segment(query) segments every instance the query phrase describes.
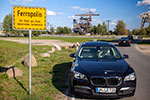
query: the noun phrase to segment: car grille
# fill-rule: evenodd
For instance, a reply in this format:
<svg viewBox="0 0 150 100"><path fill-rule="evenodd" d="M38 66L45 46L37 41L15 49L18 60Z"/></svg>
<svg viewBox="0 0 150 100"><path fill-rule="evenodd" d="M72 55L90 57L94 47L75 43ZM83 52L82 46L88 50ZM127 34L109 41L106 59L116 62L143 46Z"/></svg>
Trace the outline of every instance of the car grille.
<svg viewBox="0 0 150 100"><path fill-rule="evenodd" d="M122 80L122 78L120 77L92 77L91 79L91 83L96 86L117 86L121 84Z"/></svg>

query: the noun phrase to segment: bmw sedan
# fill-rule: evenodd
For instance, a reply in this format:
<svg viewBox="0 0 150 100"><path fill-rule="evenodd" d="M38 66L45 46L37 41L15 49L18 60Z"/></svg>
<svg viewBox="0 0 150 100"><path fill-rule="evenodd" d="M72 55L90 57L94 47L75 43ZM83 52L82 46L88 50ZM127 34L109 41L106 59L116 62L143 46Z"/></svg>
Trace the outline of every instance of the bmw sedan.
<svg viewBox="0 0 150 100"><path fill-rule="evenodd" d="M130 46L131 42L128 37L122 37L119 41L119 46Z"/></svg>
<svg viewBox="0 0 150 100"><path fill-rule="evenodd" d="M81 94L87 96L99 98L110 98L110 99L127 97L134 96L136 87L136 77L135 73L133 69L124 59L128 58L128 55L123 54L123 58L115 46L106 42L85 42L87 43L82 43L77 53L74 53L70 54L70 57L73 57L73 62L71 70L71 77L70 81L71 85L71 93L75 94L76 95Z"/></svg>

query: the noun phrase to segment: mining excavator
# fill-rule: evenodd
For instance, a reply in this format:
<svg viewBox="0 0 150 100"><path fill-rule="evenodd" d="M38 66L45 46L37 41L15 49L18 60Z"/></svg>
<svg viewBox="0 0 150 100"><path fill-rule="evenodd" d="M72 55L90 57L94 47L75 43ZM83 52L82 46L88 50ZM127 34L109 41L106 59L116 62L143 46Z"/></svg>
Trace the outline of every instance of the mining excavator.
<svg viewBox="0 0 150 100"><path fill-rule="evenodd" d="M77 14L74 16L80 16L79 20L73 19L73 31L76 33L80 33L78 34L83 35L87 33L88 31L88 27L89 29L92 25L91 24L92 20L92 16L99 16L99 14L95 14L90 11L90 12L83 14Z"/></svg>

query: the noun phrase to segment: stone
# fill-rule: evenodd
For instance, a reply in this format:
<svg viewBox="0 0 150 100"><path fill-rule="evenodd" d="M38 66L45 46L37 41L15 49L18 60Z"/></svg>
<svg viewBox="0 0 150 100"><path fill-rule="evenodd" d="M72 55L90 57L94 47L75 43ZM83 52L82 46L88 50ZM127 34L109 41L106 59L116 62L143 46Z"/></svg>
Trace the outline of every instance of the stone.
<svg viewBox="0 0 150 100"><path fill-rule="evenodd" d="M53 47L52 48L52 49L47 52L49 53L54 53L56 49Z"/></svg>
<svg viewBox="0 0 150 100"><path fill-rule="evenodd" d="M77 48L77 51L80 45L78 41L76 44L75 42L72 46L72 48Z"/></svg>
<svg viewBox="0 0 150 100"><path fill-rule="evenodd" d="M32 54L31 59L31 66L33 67L37 66L37 62L34 56ZM24 66L29 66L29 55L27 55L24 59Z"/></svg>
<svg viewBox="0 0 150 100"><path fill-rule="evenodd" d="M14 77L22 76L23 75L23 71L20 69L16 67L10 67L7 71L6 73L8 77L12 78L12 77L16 78Z"/></svg>
<svg viewBox="0 0 150 100"><path fill-rule="evenodd" d="M66 49L67 49L70 47L68 46L63 47Z"/></svg>
<svg viewBox="0 0 150 100"><path fill-rule="evenodd" d="M44 53L40 54L40 57L50 57L50 54L48 53Z"/></svg>
<svg viewBox="0 0 150 100"><path fill-rule="evenodd" d="M56 44L54 44L54 48L59 51L61 51L62 50L60 46Z"/></svg>

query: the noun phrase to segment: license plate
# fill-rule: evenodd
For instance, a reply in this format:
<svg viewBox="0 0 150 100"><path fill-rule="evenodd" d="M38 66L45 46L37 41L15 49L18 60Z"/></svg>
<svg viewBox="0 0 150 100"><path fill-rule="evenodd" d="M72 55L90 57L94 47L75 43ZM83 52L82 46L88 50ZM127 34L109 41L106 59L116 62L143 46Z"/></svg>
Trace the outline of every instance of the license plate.
<svg viewBox="0 0 150 100"><path fill-rule="evenodd" d="M96 88L96 92L103 93L116 93L116 88Z"/></svg>
<svg viewBox="0 0 150 100"><path fill-rule="evenodd" d="M123 41L123 43L126 43L126 41Z"/></svg>

